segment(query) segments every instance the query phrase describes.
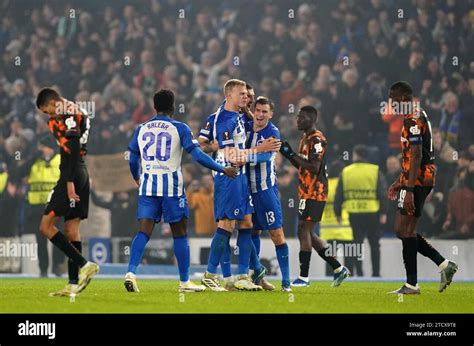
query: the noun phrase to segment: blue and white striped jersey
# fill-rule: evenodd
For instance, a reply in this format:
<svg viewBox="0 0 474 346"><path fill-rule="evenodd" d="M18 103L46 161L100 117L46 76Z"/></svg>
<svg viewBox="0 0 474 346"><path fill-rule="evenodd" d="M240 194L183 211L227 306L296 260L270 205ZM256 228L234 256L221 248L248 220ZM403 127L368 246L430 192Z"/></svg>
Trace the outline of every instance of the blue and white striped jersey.
<svg viewBox="0 0 474 346"><path fill-rule="evenodd" d="M276 152L273 152L269 161L258 163L247 163L249 172L249 179L251 192L255 193L266 190L276 184L277 180L275 169L275 162ZM280 133L277 127L269 121L266 127L256 132L253 129L253 122L249 122L246 126L247 136L247 148L255 148L262 143L265 139L273 137L279 140L280 138Z"/></svg>
<svg viewBox="0 0 474 346"><path fill-rule="evenodd" d="M185 124L165 116L158 115L150 120L140 125L136 130L129 144L128 149L140 155L141 159L141 169L140 178L139 195L148 196L158 196L179 197L184 195L184 188L181 167L182 152L184 148L188 153L192 152L194 148L199 146L189 127Z"/></svg>
<svg viewBox="0 0 474 346"><path fill-rule="evenodd" d="M200 137L207 139L211 143L214 139L214 123L216 115L219 111L218 109L218 111L212 114L207 118L205 127L200 130L199 138Z"/></svg>
<svg viewBox="0 0 474 346"><path fill-rule="evenodd" d="M214 121L214 140L217 140L219 149L215 158L216 162L226 167L233 165L225 159L224 152L224 147L234 147L243 150L246 148L246 144L245 119L245 115L239 113L226 110L223 107L216 115ZM246 169L244 165L241 169L240 173L245 174Z"/></svg>

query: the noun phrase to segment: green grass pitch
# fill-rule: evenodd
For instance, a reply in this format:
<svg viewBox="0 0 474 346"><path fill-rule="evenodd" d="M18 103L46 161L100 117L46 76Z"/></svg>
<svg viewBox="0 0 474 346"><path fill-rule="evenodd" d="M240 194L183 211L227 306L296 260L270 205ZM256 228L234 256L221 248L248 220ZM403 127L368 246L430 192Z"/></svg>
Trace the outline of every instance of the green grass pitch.
<svg viewBox="0 0 474 346"><path fill-rule="evenodd" d="M438 283L421 283L422 294L418 296L406 296L388 295L388 291L398 288L399 284L392 282L344 282L339 288L330 288L330 281L312 282L309 288L295 288L292 293L283 293L278 290L271 292L226 292L178 293L176 280L139 280L140 294L126 292L121 279L94 279L86 290L73 300L67 298L49 297L48 293L62 288L65 283L65 279L14 279L7 278L0 281L0 313L474 313L474 283L452 283L444 293L437 293ZM274 282L279 290L279 282Z"/></svg>

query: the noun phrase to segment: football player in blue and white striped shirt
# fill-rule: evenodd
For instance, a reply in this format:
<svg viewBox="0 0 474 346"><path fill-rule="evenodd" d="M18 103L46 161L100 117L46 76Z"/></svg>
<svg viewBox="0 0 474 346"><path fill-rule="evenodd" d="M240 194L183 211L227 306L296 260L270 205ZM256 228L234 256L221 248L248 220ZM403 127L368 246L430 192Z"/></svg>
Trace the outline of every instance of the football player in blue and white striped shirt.
<svg viewBox="0 0 474 346"><path fill-rule="evenodd" d="M163 215L163 221L170 224L174 240L174 251L178 264L180 279L179 291L183 292L192 291L202 291L206 288L200 285L196 285L189 280L190 255L186 230L189 211L185 194L181 169L181 161L183 149L202 165L233 179L237 174L237 169L232 167L223 167L202 152L189 127L184 123L171 119L174 109L174 93L169 90L161 90L154 95L154 105L157 115L137 128L131 140L128 148L130 152L130 169L133 177L139 187L139 195L137 215L139 222L139 230L132 243L128 272L125 278L125 287L130 292L139 292L135 274L145 247L152 234L155 223L160 222Z"/></svg>
<svg viewBox="0 0 474 346"><path fill-rule="evenodd" d="M275 288L263 278L265 274L265 268L261 265L258 257L260 248L260 234L262 230L268 231L275 246L277 257L282 275L282 291L291 291L290 284L289 261L289 250L282 227L283 221L282 210L279 193L277 186L277 179L275 169L275 162L276 152L269 152L261 155L260 162L251 162L247 163L249 181L254 208L254 213L252 217L253 226L252 239L257 252L251 252L250 267L253 272L252 278L255 284L260 285L265 289L270 290ZM254 111L254 120L247 123L247 148L256 148L269 138L280 140L280 133L278 129L271 121L274 105L272 101L265 97L259 96L256 101Z"/></svg>

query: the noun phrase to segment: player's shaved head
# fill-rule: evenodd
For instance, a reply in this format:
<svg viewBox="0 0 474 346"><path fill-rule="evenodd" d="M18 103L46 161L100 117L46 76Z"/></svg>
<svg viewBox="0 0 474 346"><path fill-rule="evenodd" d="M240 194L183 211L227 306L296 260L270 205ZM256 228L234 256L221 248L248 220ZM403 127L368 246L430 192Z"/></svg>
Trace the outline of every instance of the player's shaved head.
<svg viewBox="0 0 474 346"><path fill-rule="evenodd" d="M412 99L413 95L413 90L411 86L408 82L403 81L399 81L395 83L390 87L389 96L389 97L395 99L404 98L410 100Z"/></svg>
<svg viewBox="0 0 474 346"><path fill-rule="evenodd" d="M231 79L227 81L224 86L224 94L225 96L229 95L233 88L237 86L242 86L246 87L247 86L246 82L243 81L238 79Z"/></svg>
<svg viewBox="0 0 474 346"><path fill-rule="evenodd" d="M153 100L154 102L154 107L157 113L161 113L169 115L173 115L175 108L174 104L175 102L175 98L174 94L171 90L167 89L162 89L155 93Z"/></svg>
<svg viewBox="0 0 474 346"><path fill-rule="evenodd" d="M315 123L317 119L318 115L317 109L315 107L308 105L306 106L301 107L300 112L304 112L310 115L314 122Z"/></svg>
<svg viewBox="0 0 474 346"><path fill-rule="evenodd" d="M43 106L45 106L52 100L57 101L61 100L61 97L57 91L51 88L44 88L39 91L39 92L37 96L36 103L37 108L39 109Z"/></svg>

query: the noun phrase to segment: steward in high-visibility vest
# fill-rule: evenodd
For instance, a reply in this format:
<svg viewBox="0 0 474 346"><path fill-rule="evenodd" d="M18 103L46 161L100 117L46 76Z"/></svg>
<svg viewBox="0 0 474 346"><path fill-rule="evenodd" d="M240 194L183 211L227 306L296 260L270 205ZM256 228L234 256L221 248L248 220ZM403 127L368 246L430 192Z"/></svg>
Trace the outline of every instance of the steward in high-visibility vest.
<svg viewBox="0 0 474 346"><path fill-rule="evenodd" d="M386 213L388 205L388 200L386 197L387 185L384 176L377 165L368 162L368 157L369 149L363 145L355 145L353 152L353 163L342 170L336 190L334 205L334 210L337 218L341 220L343 207L349 214L349 219L353 233L353 242L356 246L356 254L357 258L353 255L346 257L346 265L355 275L355 272L352 268L354 265L358 276L363 276L362 260L363 256L363 247L364 239L367 238L369 242L372 262L372 275L376 277L380 275L380 245L381 229L380 224L386 223Z"/></svg>
<svg viewBox="0 0 474 346"><path fill-rule="evenodd" d="M349 214L343 207L341 217L341 223L339 223L333 208L335 196L335 192L337 188L339 178L333 177L328 179L329 190L328 197L320 224L320 237L325 240L353 241L352 229L349 222Z"/></svg>
<svg viewBox="0 0 474 346"><path fill-rule="evenodd" d="M28 196L28 203L31 205L43 205L47 204L50 193L59 179L60 173L59 167L60 163L60 156L57 152L50 161L46 161L43 157L37 159L32 166L28 178L29 189Z"/></svg>
<svg viewBox="0 0 474 346"><path fill-rule="evenodd" d="M0 194L4 192L8 179L8 174L5 170L4 172L0 173Z"/></svg>
<svg viewBox="0 0 474 346"><path fill-rule="evenodd" d="M370 163L362 162L356 162L343 169L341 176L343 187L344 202L343 206L346 211L350 213L374 213L378 212L380 208L380 204L377 198L377 188L379 168L378 166Z"/></svg>

